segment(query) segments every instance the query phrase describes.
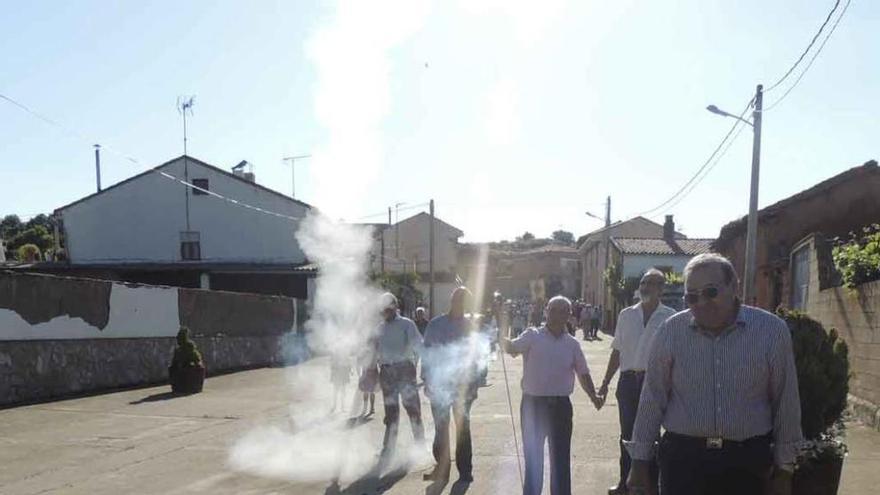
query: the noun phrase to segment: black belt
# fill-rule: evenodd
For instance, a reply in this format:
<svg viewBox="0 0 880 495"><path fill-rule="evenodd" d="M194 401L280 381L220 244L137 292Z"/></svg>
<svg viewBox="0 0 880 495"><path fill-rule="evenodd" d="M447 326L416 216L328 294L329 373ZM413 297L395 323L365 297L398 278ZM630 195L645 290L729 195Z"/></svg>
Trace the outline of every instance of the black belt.
<svg viewBox="0 0 880 495"><path fill-rule="evenodd" d="M748 447L755 444L772 442L772 433L751 437L743 440L736 440L726 439L722 437L700 437L685 435L668 431L664 433L663 439L668 441L711 450L720 450L726 448Z"/></svg>

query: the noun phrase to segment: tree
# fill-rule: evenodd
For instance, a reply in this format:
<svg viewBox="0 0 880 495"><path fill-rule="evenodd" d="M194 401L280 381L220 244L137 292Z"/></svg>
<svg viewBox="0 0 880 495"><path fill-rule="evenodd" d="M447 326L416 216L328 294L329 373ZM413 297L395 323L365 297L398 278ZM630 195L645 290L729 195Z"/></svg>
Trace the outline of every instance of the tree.
<svg viewBox="0 0 880 495"><path fill-rule="evenodd" d="M25 227L17 215L5 215L0 223L0 238L6 240L10 240L19 233Z"/></svg>
<svg viewBox="0 0 880 495"><path fill-rule="evenodd" d="M535 239L535 236L531 233L527 231L521 236L517 237L518 242L519 241L530 241Z"/></svg>
<svg viewBox="0 0 880 495"><path fill-rule="evenodd" d="M561 230L557 230L552 233L552 237L555 241L566 244L574 244L574 238L573 233L567 231Z"/></svg>
<svg viewBox="0 0 880 495"><path fill-rule="evenodd" d="M20 232L8 241L8 249L15 251L20 247L29 244L37 245L41 252L45 252L54 246L53 237L45 227L41 225L36 225Z"/></svg>

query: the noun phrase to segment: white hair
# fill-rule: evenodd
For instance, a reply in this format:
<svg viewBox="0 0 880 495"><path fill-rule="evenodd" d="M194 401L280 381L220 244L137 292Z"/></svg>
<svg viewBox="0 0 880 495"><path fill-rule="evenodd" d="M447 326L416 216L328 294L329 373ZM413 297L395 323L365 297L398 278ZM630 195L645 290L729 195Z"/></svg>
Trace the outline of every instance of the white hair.
<svg viewBox="0 0 880 495"><path fill-rule="evenodd" d="M560 302L560 301L565 303L570 309L571 305L571 301L567 297L560 295L559 295L552 297L547 303L547 307L548 309L553 305Z"/></svg>
<svg viewBox="0 0 880 495"><path fill-rule="evenodd" d="M381 308L385 309L393 306L398 307L398 301L395 295L390 292L384 292L380 297Z"/></svg>
<svg viewBox="0 0 880 495"><path fill-rule="evenodd" d="M716 266L720 267L724 275L725 281L728 285L737 281L737 277L736 272L730 260L718 253L703 253L692 258L683 269L683 277L686 281L690 273L696 269L711 266Z"/></svg>
<svg viewBox="0 0 880 495"><path fill-rule="evenodd" d="M643 275L642 274L642 279L643 279L647 276L658 276L664 279L665 282L666 275L660 270L654 267L652 267L645 271Z"/></svg>

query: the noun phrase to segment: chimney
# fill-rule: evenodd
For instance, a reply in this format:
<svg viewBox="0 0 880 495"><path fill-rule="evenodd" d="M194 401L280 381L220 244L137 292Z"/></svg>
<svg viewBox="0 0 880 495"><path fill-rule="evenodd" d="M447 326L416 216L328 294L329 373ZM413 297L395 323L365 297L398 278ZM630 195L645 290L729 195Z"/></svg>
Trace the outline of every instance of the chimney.
<svg viewBox="0 0 880 495"><path fill-rule="evenodd" d="M663 227L663 238L668 241L674 240L675 236L675 225L673 219L673 215L665 215L665 221Z"/></svg>
<svg viewBox="0 0 880 495"><path fill-rule="evenodd" d="M250 182L255 182L255 176L253 172L253 165L246 161L247 160L242 160L241 162L232 168L233 173L234 175Z"/></svg>

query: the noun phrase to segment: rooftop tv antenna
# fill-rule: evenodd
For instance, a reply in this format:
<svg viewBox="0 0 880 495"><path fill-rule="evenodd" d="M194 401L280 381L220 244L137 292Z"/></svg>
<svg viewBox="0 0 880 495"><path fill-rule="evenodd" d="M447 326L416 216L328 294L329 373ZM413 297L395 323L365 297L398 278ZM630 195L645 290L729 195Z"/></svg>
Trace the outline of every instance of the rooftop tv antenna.
<svg viewBox="0 0 880 495"><path fill-rule="evenodd" d="M177 102L177 106L178 112L182 115L183 123L184 171L184 182L189 183L188 170L187 141L187 113L192 117L195 96L191 95L187 97L178 97ZM185 200L186 230L190 232L190 219L189 196L190 195L189 186L185 186Z"/></svg>

